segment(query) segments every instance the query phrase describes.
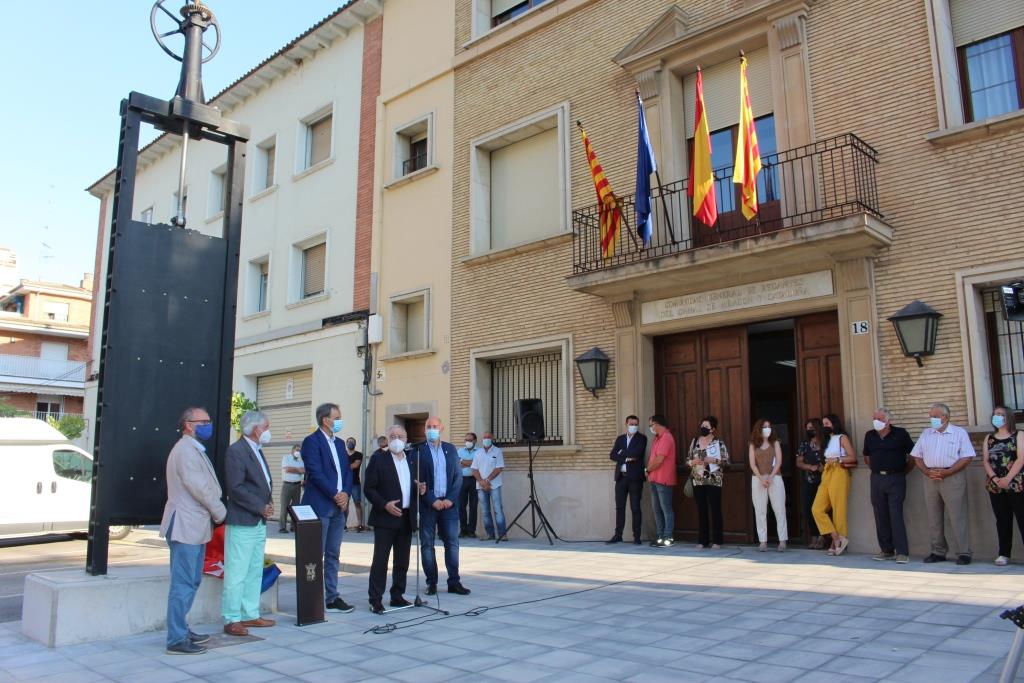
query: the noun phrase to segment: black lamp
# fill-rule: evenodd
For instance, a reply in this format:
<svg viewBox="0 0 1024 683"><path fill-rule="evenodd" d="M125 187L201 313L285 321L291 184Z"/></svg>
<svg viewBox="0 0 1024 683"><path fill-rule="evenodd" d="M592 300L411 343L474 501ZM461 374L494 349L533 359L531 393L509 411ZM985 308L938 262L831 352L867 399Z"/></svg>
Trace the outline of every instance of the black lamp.
<svg viewBox="0 0 1024 683"><path fill-rule="evenodd" d="M586 389L591 391L596 398L597 390L606 388L608 371L610 361L608 356L596 347L595 347L574 359L583 383Z"/></svg>
<svg viewBox="0 0 1024 683"><path fill-rule="evenodd" d="M893 324L904 355L915 359L919 367L924 366L920 357L934 354L936 341L938 321L942 314L919 300L915 300L888 318Z"/></svg>

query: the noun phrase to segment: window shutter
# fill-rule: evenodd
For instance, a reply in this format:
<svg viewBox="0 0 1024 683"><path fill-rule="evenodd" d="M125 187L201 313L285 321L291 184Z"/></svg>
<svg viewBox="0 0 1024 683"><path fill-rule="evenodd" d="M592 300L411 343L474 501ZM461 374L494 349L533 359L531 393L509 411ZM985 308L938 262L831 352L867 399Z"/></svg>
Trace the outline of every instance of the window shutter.
<svg viewBox="0 0 1024 683"><path fill-rule="evenodd" d="M329 115L309 126L309 161L308 166L312 166L327 159L330 155L331 143L331 134L333 115Z"/></svg>
<svg viewBox="0 0 1024 683"><path fill-rule="evenodd" d="M1024 25L1024 3L1020 0L950 0L949 5L954 43L958 47L1013 30Z"/></svg>
<svg viewBox="0 0 1024 683"><path fill-rule="evenodd" d="M560 226L559 138L557 128L546 131L491 152L491 249L497 249L555 234Z"/></svg>
<svg viewBox="0 0 1024 683"><path fill-rule="evenodd" d="M303 299L324 293L325 284L326 244L321 243L303 251Z"/></svg>
<svg viewBox="0 0 1024 683"><path fill-rule="evenodd" d="M267 148L265 153L266 157L266 172L264 188L268 188L274 185L274 169L276 154L276 144Z"/></svg>
<svg viewBox="0 0 1024 683"><path fill-rule="evenodd" d="M738 124L740 107L740 64L738 58L703 69L703 91L710 132ZM773 113L771 74L767 48L748 52L748 86L754 118ZM683 91L686 139L692 138L695 122L695 85L696 73L685 76Z"/></svg>
<svg viewBox="0 0 1024 683"><path fill-rule="evenodd" d="M518 5L522 4L524 0L492 0L491 5L491 16L494 17L499 15Z"/></svg>

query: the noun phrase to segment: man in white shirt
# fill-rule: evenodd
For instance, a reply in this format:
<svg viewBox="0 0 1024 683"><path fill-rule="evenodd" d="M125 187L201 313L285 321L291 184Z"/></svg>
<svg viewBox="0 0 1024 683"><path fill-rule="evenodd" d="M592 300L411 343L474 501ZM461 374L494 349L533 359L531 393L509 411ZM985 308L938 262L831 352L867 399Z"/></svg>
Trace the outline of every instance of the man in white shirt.
<svg viewBox="0 0 1024 683"><path fill-rule="evenodd" d="M949 423L949 408L944 403L934 403L929 412L931 427L925 429L911 452L917 466L927 477L924 485L925 501L929 524L931 550L924 563L945 562L948 549L944 526L944 516L948 509L953 539L957 550L957 565L970 565L972 554L969 535L968 500L966 468L976 454L966 431L962 428Z"/></svg>
<svg viewBox="0 0 1024 683"><path fill-rule="evenodd" d="M501 539L506 540L506 523L501 498L502 472L504 468L503 454L500 448L493 444L493 433L485 431L481 442L482 448L476 450L471 469L476 480L479 498L483 513L483 520L486 536L483 540L492 540Z"/></svg>
<svg viewBox="0 0 1024 683"><path fill-rule="evenodd" d="M298 505L301 498L301 490L304 471L300 446L296 444L292 446L290 453L284 456L282 460L282 475L281 506L279 528L280 533L288 533L288 510L290 506Z"/></svg>

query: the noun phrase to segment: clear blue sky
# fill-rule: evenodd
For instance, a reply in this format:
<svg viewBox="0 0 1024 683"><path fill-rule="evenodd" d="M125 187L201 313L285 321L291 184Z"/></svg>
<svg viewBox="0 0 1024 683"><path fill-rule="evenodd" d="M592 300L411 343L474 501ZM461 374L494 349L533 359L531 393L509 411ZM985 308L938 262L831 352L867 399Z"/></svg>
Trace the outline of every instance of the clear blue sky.
<svg viewBox="0 0 1024 683"><path fill-rule="evenodd" d="M0 110L0 129L5 133L0 166L0 243L17 251L20 277L74 283L94 267L99 202L84 190L115 166L119 123L118 102L132 90L168 99L176 88L180 65L164 54L152 37L149 22L151 3L145 0L109 0L100 3L75 0L35 0L17 12L6 12L8 27L0 43L0 64L4 65L5 92ZM282 46L339 7L345 0L303 0L296 2L261 0L206 0L224 30L220 54L204 66L204 88L209 98ZM176 12L184 0L170 0L164 5ZM33 25L44 21L45 31Z"/></svg>

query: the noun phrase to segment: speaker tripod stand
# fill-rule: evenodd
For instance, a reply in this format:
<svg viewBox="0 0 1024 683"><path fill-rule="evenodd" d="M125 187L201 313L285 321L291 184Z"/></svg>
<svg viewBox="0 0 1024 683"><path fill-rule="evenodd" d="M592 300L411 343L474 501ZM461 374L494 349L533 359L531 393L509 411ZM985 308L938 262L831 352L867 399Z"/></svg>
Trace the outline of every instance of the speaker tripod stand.
<svg viewBox="0 0 1024 683"><path fill-rule="evenodd" d="M533 441L528 441L529 454L528 463L529 495L528 501L508 526L505 532L496 540L496 544L506 539L508 532L513 526L517 526L536 540L542 531L546 534L549 544L553 545L553 539L562 540L557 534L544 513L537 499L533 468L535 455ZM519 523L520 518L529 510L530 512L530 529Z"/></svg>

